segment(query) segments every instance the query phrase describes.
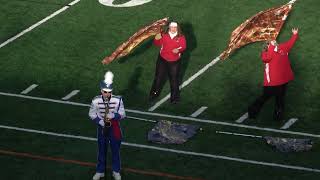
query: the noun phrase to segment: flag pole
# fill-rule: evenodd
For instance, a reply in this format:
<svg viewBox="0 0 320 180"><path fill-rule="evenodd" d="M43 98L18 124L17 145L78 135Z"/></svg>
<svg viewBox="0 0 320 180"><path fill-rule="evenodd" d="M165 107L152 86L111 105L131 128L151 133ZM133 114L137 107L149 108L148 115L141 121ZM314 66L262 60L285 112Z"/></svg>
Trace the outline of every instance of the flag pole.
<svg viewBox="0 0 320 180"><path fill-rule="evenodd" d="M262 138L264 137L260 136L249 134L236 133L223 131L216 131L217 134L224 134L238 136L248 137L257 138Z"/></svg>
<svg viewBox="0 0 320 180"><path fill-rule="evenodd" d="M292 4L296 2L298 0L290 0L292 1L288 2L288 4Z"/></svg>

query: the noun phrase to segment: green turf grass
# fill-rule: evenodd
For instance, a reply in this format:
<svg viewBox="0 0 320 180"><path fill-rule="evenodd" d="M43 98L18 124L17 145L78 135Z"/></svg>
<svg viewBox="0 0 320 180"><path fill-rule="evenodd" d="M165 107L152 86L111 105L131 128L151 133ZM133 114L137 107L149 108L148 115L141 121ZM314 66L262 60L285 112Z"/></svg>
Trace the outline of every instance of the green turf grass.
<svg viewBox="0 0 320 180"><path fill-rule="evenodd" d="M184 81L221 53L227 45L230 34L239 24L259 11L286 3L285 0L256 1L248 0L241 1L229 0L202 0L198 2L187 0L173 1L167 0L155 1L132 8L116 8L104 6L93 0L81 0L79 3L11 43L0 49L0 92L19 93L32 84L40 84L37 88L29 93L33 96L60 99L76 88L81 92L70 100L89 104L92 98L99 93L98 84L106 70L112 70L115 74L115 94L122 94L127 108L146 111L151 105L147 100L154 74L155 62L159 49L153 46L149 39L127 57L116 61L107 66L102 66L100 61L140 28L158 19L168 16L181 23L188 42L188 48L183 57L182 72L181 76ZM247 107L262 91L262 79L263 67L260 59L261 43L255 43L236 51L228 60L218 63L180 92L182 102L174 106L165 102L156 112L178 115L188 116L203 105L209 108L198 118L233 122L245 112ZM290 57L295 75L295 80L289 84L286 102L285 120L296 117L300 120L289 130L318 134L320 110L319 95L319 54L316 46L319 42L317 21L319 14L318 10L319 2L312 0L297 1L278 39L285 42L290 36L292 27L298 27L300 31L300 38L292 50ZM253 179L315 179L319 174L273 168L268 168L227 161L185 157L164 153L158 161L159 152L138 153L130 148L123 148L128 154L122 163L131 167L142 168L189 176L202 177L206 179L236 179L240 178ZM94 137L95 133L94 125L87 119L88 108L76 107L0 96L1 123L7 125ZM278 135L280 134L203 124L205 131L183 146L165 146L185 150L225 155L279 163L309 166L319 169L318 153L320 149L316 147L311 152L285 155L274 151L258 140L214 134L216 130L234 131L262 135ZM1 42L33 24L62 7L56 3L65 4L70 1L53 1L49 4L33 3L21 1L2 2L0 22L5 25L0 27L0 38ZM84 145L90 152L84 149L73 150L74 146L79 147L79 144L66 145L66 151L58 148L54 151L35 151L38 147L47 146L45 150L61 142L53 142L41 137L37 142L33 140L38 138L31 134L24 143L25 133L12 134L1 129L2 147L12 149L22 147L29 151L41 154L57 154L68 158L88 156L85 161L93 161L95 156L95 144ZM146 144L146 133L153 125L129 120L122 124L125 131L125 141ZM273 102L269 101L256 121L248 121L247 124L263 127L280 128L284 122L280 123L272 121ZM63 179L65 165L58 171L48 171L56 164L48 161L48 166L41 167L44 174L31 173L18 179L33 179L45 177L47 172L54 179ZM69 166L70 174L87 179L91 177L93 169ZM5 177L23 170L19 163L14 163L15 169L5 169ZM24 166L35 170L39 165L32 160ZM1 156L1 162L12 163L11 158ZM162 91L162 97L169 92L168 82ZM70 156L67 150L79 152L78 156ZM139 179L139 175L129 174L126 178ZM155 161L164 162L154 166ZM34 144L23 144L34 141ZM23 161L18 158L16 162Z"/></svg>

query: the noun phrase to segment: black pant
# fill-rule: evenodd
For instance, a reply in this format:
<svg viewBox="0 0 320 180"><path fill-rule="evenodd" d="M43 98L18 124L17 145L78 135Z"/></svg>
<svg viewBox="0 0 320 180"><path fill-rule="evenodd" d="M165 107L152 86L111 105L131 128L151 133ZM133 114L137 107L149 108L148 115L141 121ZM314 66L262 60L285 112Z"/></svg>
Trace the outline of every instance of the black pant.
<svg viewBox="0 0 320 180"><path fill-rule="evenodd" d="M155 75L152 87L150 91L150 99L152 99L159 96L163 85L168 75L169 78L171 93L171 102L178 101L179 101L180 97L179 84L180 62L180 60L172 62L170 62L165 60L159 55L157 60L156 67Z"/></svg>
<svg viewBox="0 0 320 180"><path fill-rule="evenodd" d="M249 118L254 118L257 116L265 102L273 96L275 96L275 102L274 119L276 120L280 120L284 110L284 100L287 87L287 83L282 85L276 86L264 86L263 90L263 94L259 97L257 98L253 104L249 106L248 110Z"/></svg>

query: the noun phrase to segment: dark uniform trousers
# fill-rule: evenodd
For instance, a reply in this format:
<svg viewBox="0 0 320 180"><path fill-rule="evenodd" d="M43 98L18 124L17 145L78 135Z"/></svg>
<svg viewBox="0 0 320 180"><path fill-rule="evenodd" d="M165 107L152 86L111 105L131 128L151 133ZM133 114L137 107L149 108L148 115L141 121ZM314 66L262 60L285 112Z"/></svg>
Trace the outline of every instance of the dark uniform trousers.
<svg viewBox="0 0 320 180"><path fill-rule="evenodd" d="M170 97L171 102L175 102L179 101L180 97L179 84L180 61L181 60L179 60L172 62L167 61L164 59L159 55L157 60L156 67L155 76L152 87L150 93L150 100L151 100L159 96L163 85L168 75L169 79L171 92L171 99Z"/></svg>
<svg viewBox="0 0 320 180"><path fill-rule="evenodd" d="M259 97L257 98L253 104L249 106L248 110L249 118L256 118L257 115L260 111L265 102L272 97L275 96L275 102L274 119L277 120L281 120L284 109L284 100L287 87L287 83L282 85L276 86L264 86L263 90L263 94Z"/></svg>

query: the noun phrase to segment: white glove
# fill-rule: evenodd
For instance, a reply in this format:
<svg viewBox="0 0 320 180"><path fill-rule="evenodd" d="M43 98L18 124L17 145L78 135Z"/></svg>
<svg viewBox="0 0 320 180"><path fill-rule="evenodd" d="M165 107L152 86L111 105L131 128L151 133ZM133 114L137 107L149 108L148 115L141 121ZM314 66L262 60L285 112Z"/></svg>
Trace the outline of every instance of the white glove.
<svg viewBox="0 0 320 180"><path fill-rule="evenodd" d="M269 43L273 46L278 46L278 44L276 40L273 40Z"/></svg>
<svg viewBox="0 0 320 180"><path fill-rule="evenodd" d="M293 28L292 31L293 34L298 34L298 28Z"/></svg>
<svg viewBox="0 0 320 180"><path fill-rule="evenodd" d="M162 38L161 33L157 33L159 34L156 34L155 38L156 40L160 40Z"/></svg>
<svg viewBox="0 0 320 180"><path fill-rule="evenodd" d="M171 51L175 54L179 53L179 49L176 48Z"/></svg>
<svg viewBox="0 0 320 180"><path fill-rule="evenodd" d="M105 125L105 124L103 120L100 120L99 122L99 126L100 124L103 128Z"/></svg>
<svg viewBox="0 0 320 180"><path fill-rule="evenodd" d="M115 114L113 113L108 113L107 116L108 119L113 119L115 116Z"/></svg>

